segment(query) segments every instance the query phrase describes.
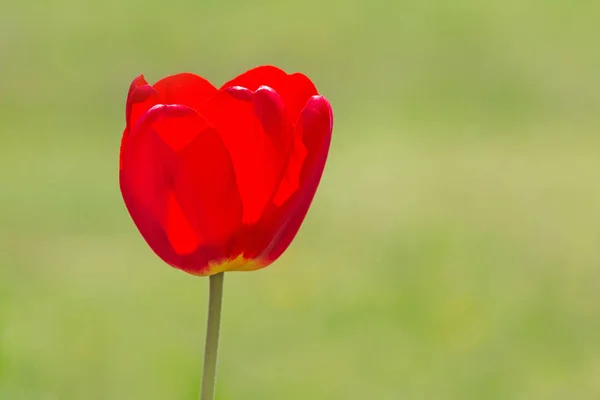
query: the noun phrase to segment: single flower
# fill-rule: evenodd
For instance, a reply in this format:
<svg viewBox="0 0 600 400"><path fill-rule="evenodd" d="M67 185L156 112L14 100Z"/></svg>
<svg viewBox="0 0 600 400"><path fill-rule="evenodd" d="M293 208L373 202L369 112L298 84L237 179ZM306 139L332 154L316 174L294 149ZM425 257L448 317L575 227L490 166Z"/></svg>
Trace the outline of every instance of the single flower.
<svg viewBox="0 0 600 400"><path fill-rule="evenodd" d="M205 276L227 271L248 271L262 268L273 262L286 250L298 231L312 201L322 175L329 149L333 124L333 115L329 102L319 94L311 81L302 74L288 74L273 66L262 66L251 70L228 82L218 89L200 76L188 73L169 76L150 86L141 75L132 82L126 103L126 125L121 143L120 164L120 187L127 209L140 232L154 252L167 263L191 274Z"/></svg>

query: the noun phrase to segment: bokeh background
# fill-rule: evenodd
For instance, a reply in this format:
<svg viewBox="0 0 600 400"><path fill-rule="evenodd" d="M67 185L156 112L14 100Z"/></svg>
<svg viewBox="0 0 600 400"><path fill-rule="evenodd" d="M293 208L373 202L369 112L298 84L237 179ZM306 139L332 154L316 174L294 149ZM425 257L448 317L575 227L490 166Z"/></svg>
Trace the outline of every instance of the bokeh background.
<svg viewBox="0 0 600 400"><path fill-rule="evenodd" d="M600 399L600 27L600 2L577 0L397 0L215 1L25 0L1 2L0 20L0 399L195 399L199 390L208 282L167 267L146 246L124 209L117 184L118 152L124 121L124 102L130 80L143 72L151 83L168 74L192 70L218 85L255 65L272 64L308 74L333 104L336 117L333 146L322 185L298 238L277 264L259 272L227 275L217 399L375 399L515 399Z"/></svg>

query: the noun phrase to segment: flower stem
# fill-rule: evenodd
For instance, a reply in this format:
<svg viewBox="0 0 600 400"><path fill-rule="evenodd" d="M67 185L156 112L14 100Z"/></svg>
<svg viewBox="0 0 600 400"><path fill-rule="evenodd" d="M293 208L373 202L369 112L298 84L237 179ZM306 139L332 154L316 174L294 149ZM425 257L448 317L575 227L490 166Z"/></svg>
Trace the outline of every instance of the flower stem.
<svg viewBox="0 0 600 400"><path fill-rule="evenodd" d="M209 276L210 282L207 329L206 338L204 360L204 366L200 400L214 400L214 396L216 377L216 373L218 353L218 347L221 315L223 291L224 272Z"/></svg>

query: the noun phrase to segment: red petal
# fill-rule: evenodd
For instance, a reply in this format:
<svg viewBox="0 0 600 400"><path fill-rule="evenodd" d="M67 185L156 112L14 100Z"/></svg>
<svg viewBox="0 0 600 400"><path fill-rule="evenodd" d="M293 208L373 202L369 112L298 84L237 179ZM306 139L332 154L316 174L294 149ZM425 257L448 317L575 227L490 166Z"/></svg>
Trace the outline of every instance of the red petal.
<svg viewBox="0 0 600 400"><path fill-rule="evenodd" d="M176 153L164 142L154 129L153 125L160 116L162 112L166 111L166 106L156 106L140 118L128 137L121 152L122 165L121 186L126 188L131 197L130 202L132 206L140 206L147 210L153 218L164 226L166 221L167 199L169 194L171 177L177 161Z"/></svg>
<svg viewBox="0 0 600 400"><path fill-rule="evenodd" d="M282 70L273 66L262 66L250 70L244 73L223 85L221 89L237 86L243 87L253 91L264 85L274 89L282 98L286 106L290 120L295 123L310 97L318 93L314 85L309 78L302 74L296 73L289 75Z"/></svg>
<svg viewBox="0 0 600 400"><path fill-rule="evenodd" d="M143 236L158 255L170 264L182 268L201 270L210 260L205 257L210 253L219 259L224 256L223 251L207 247L214 244L223 245L234 233L241 221L241 202L235 186L235 175L227 152L219 137L193 109L183 106L155 105L139 120L128 139L122 155L121 188L128 209Z"/></svg>
<svg viewBox="0 0 600 400"><path fill-rule="evenodd" d="M221 137L231 156L244 209L243 224L251 224L257 221L274 194L283 174L291 143L291 125L288 120L282 99L275 91L267 87L262 87L254 93L239 88L221 91L207 103L202 112Z"/></svg>
<svg viewBox="0 0 600 400"><path fill-rule="evenodd" d="M157 102L157 93L155 89L145 81L144 75L140 75L131 84L128 95L126 109L126 121L128 129L132 129L133 126L142 115Z"/></svg>
<svg viewBox="0 0 600 400"><path fill-rule="evenodd" d="M124 131L121 143L121 147L125 146L126 138L133 127L144 114L152 107L157 104L178 104L185 105L196 110L209 98L217 92L217 89L205 79L193 74L187 73L182 73L163 78L153 86L148 84L143 75L141 75L134 79L130 86L127 99L126 108L126 127ZM120 168L122 168L122 160L120 160Z"/></svg>
<svg viewBox="0 0 600 400"><path fill-rule="evenodd" d="M204 122L200 123L201 117L197 116L194 121L178 121L177 129L196 132L195 139L179 153L180 163L175 177L173 190L184 214L203 245L217 245L222 244L231 238L241 223L243 210L239 192L236 183L236 176L230 156L218 134Z"/></svg>
<svg viewBox="0 0 600 400"><path fill-rule="evenodd" d="M282 206L300 187L300 175L307 153L307 149L303 142L302 133L302 129L295 129L293 137L293 147L288 160L285 172L272 201L278 207Z"/></svg>
<svg viewBox="0 0 600 400"><path fill-rule="evenodd" d="M290 116L295 124L296 123L302 111L311 97L318 94L317 90L311 80L306 76L300 73L295 73L288 76L288 80L287 82L288 86L283 95L286 105L290 111Z"/></svg>
<svg viewBox="0 0 600 400"><path fill-rule="evenodd" d="M126 107L126 126L124 130L121 142L121 154L123 154L123 149L126 144L126 140L132 127L139 118L142 115L151 107L156 103L153 98L156 93L154 89L146 82L143 75L141 75L134 79L130 86L127 98ZM121 156L120 161L120 169L122 169L123 160Z"/></svg>
<svg viewBox="0 0 600 400"><path fill-rule="evenodd" d="M128 93L126 109L126 136L140 117L156 104L178 104L185 105L196 110L218 91L217 89L205 79L193 74L187 73L176 74L162 79L152 86L147 83L143 75L139 76L133 80Z"/></svg>
<svg viewBox="0 0 600 400"><path fill-rule="evenodd" d="M178 254L173 248L166 234L165 228L145 209L141 205L132 206L132 196L127 186L122 185L121 188L125 201L131 216L142 235L154 252L167 263L172 266L192 274L201 275L208 273L210 263L227 258L229 254L226 246L199 246L193 254ZM195 233L179 243L180 245L191 244L186 241L195 236ZM184 248L179 248L180 252ZM190 251L189 247L186 251Z"/></svg>
<svg viewBox="0 0 600 400"><path fill-rule="evenodd" d="M148 244L155 253L168 264L175 266L179 265L179 257L174 251L166 235L164 228L154 216L138 201L133 192L134 188L129 184L130 180L122 170L120 174L121 189L122 195L131 217L139 231Z"/></svg>
<svg viewBox="0 0 600 400"><path fill-rule="evenodd" d="M168 204L167 219L165 231L168 236L168 240L177 255L185 255L194 253L198 248L201 242L201 239L189 222L174 194L171 193L168 199Z"/></svg>
<svg viewBox="0 0 600 400"><path fill-rule="evenodd" d="M304 148L296 146L294 150L295 156L291 159L288 173L294 175L300 168L296 163L302 158L301 154L306 151L305 158L300 170L298 190L280 207L276 203L271 205L276 207L271 214L265 216L265 224L271 227L271 229L264 228L264 232L270 233L270 242L258 257L269 263L277 259L289 245L297 233L307 213L321 179L329 150L333 125L333 114L329 103L323 96L312 96L301 115L298 128ZM287 185L283 180L282 187Z"/></svg>
<svg viewBox="0 0 600 400"><path fill-rule="evenodd" d="M134 79L130 86L127 99L126 108L126 119L127 129L131 129L133 125L139 118L142 115L151 107L156 103L150 98L157 93L155 89L147 83L143 75L141 75Z"/></svg>
<svg viewBox="0 0 600 400"><path fill-rule="evenodd" d="M286 72L274 66L261 66L252 69L225 83L221 88L222 89L235 86L240 86L248 89L253 92L263 85L269 86L279 93L280 91L284 90L287 85L286 81L288 76Z"/></svg>
<svg viewBox="0 0 600 400"><path fill-rule="evenodd" d="M178 104L187 106L195 110L199 110L209 98L216 94L217 90L212 84L205 79L197 75L189 73L182 73L166 77L160 80L153 85L154 89L159 93L159 98L158 103L167 104Z"/></svg>

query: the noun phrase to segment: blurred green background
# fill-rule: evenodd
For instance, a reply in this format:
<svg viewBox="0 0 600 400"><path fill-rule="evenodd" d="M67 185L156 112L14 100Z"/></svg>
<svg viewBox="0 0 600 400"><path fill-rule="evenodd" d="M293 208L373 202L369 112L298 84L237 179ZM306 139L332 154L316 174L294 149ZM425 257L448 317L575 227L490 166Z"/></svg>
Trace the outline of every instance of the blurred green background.
<svg viewBox="0 0 600 400"><path fill-rule="evenodd" d="M600 399L600 46L600 2L579 0L403 0L215 1L25 0L1 3L0 28L0 399L196 399L200 380L208 280L189 276L162 264L142 240L123 206L117 182L119 144L124 122L124 102L131 79L143 72L151 83L168 74L190 70L218 84L256 65L273 64L309 75L333 104L336 120L330 160L310 214L292 247L275 265L259 272L227 275L217 399L391 399Z"/></svg>

